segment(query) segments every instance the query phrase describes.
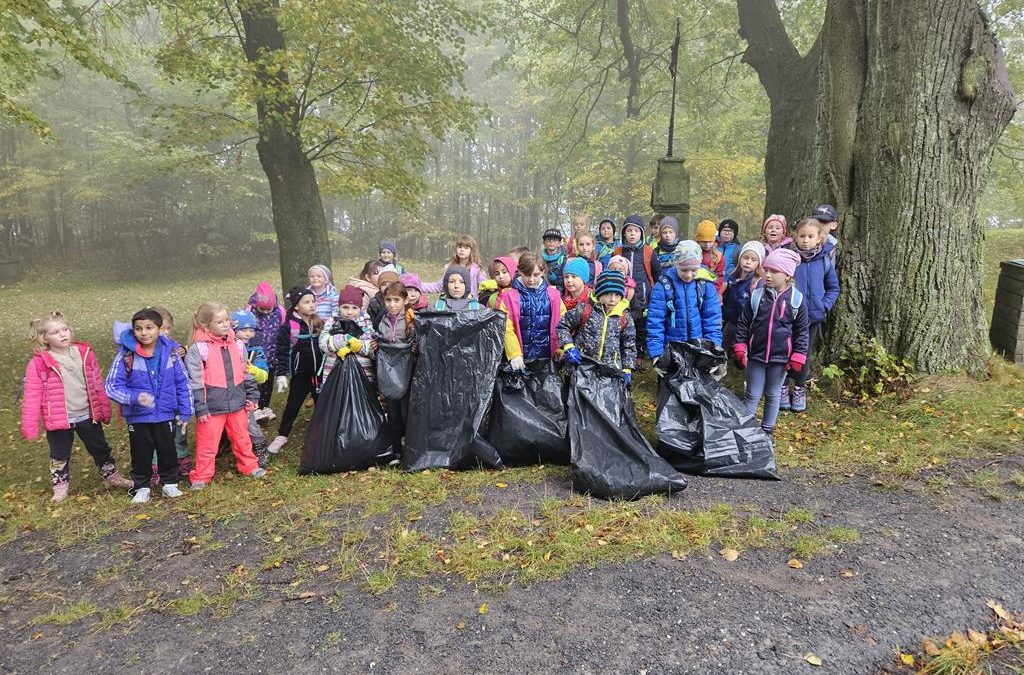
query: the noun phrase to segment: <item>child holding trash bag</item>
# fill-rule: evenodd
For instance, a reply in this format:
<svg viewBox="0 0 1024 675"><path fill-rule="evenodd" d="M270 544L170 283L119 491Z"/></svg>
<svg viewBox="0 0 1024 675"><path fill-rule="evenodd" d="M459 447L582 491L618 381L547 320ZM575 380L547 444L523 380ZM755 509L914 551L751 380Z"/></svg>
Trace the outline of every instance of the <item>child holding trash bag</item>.
<svg viewBox="0 0 1024 675"><path fill-rule="evenodd" d="M505 354L513 371L526 371L525 360L552 359L558 352L557 325L566 310L558 289L547 282L547 269L542 255L530 252L522 255L518 267L519 276L502 295L498 303L498 308L509 316L505 326Z"/></svg>
<svg viewBox="0 0 1024 675"><path fill-rule="evenodd" d="M375 367L372 359L376 336L374 332L372 320L368 313L361 309L361 290L352 284L341 290L338 311L324 327L318 338L319 346L323 354L323 365L321 382L325 381L339 360L354 355L371 383L375 381Z"/></svg>
<svg viewBox="0 0 1024 675"><path fill-rule="evenodd" d="M772 436L777 418L782 385L787 371L799 372L806 363L809 343L807 309L803 295L792 281L801 258L796 252L786 249L775 249L765 259L763 265L766 277L765 286L754 289L737 325L733 353L738 366L746 368L746 390L745 401L748 413L754 414L763 393L765 398L761 429Z"/></svg>
<svg viewBox="0 0 1024 675"><path fill-rule="evenodd" d="M630 384L631 370L636 358L636 333L628 303L624 298L625 290L625 277L621 272L610 270L601 274L597 280L593 299L581 303L571 309L558 323L557 334L565 362L577 366L585 356L623 371L625 382Z"/></svg>
<svg viewBox="0 0 1024 675"><path fill-rule="evenodd" d="M378 348L387 350L389 345L411 345L413 338L415 312L407 306L408 293L404 285L399 282L390 284L384 291L384 300L385 314L381 319L377 328L377 334L384 347ZM392 447L397 456L401 456L403 438L405 434L405 421L408 415L409 398L407 394L401 398L395 399L386 395L383 386L381 392L385 405L388 426L391 433ZM386 352L378 352L378 358L386 357Z"/></svg>
<svg viewBox="0 0 1024 675"><path fill-rule="evenodd" d="M288 307L287 315L276 336L276 388L278 393L288 391L288 397L280 422L278 433L268 447L269 454L277 454L287 441L296 417L307 396L312 395L315 402L318 393L323 356L317 341L324 324L317 313L316 299L311 288L297 286L288 291L285 297Z"/></svg>

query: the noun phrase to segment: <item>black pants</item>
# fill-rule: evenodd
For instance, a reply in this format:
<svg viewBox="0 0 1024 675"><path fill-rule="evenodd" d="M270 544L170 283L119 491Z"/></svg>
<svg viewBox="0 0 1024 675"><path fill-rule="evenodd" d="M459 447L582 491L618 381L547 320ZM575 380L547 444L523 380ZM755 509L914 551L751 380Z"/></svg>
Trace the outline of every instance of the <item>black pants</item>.
<svg viewBox="0 0 1024 675"><path fill-rule="evenodd" d="M71 424L71 428L45 432L50 451L53 484L67 483L70 475L70 459L76 432L104 478L114 472L114 462L111 449L106 439L101 425L88 420Z"/></svg>
<svg viewBox="0 0 1024 675"><path fill-rule="evenodd" d="M132 423L128 425L130 450L131 454L133 489L148 488L152 475L152 459L155 451L161 484L165 485L178 483L180 473L175 444L175 435L176 421L170 421L150 423Z"/></svg>
<svg viewBox="0 0 1024 675"><path fill-rule="evenodd" d="M808 351L806 360L801 370L797 373L790 372L789 377L797 386L804 387L810 375L811 369L811 357L816 343L822 336L822 322L810 324L809 329Z"/></svg>
<svg viewBox="0 0 1024 675"><path fill-rule="evenodd" d="M646 357L647 351L647 331L646 310L642 309L629 309L631 317L632 315L636 333L636 340L637 356L638 360ZM623 367L633 367L623 364Z"/></svg>
<svg viewBox="0 0 1024 675"><path fill-rule="evenodd" d="M403 450L403 445L402 440L405 435L409 405L409 397L407 396L400 400L386 400L386 405L387 423L392 443L392 449L396 456L401 457Z"/></svg>
<svg viewBox="0 0 1024 675"><path fill-rule="evenodd" d="M258 384L259 396L258 408L268 408L273 392L275 381L275 374L272 368L268 374L268 378L263 384L259 385Z"/></svg>
<svg viewBox="0 0 1024 675"><path fill-rule="evenodd" d="M296 418L307 396L311 394L315 403L317 396L312 375L295 375L291 379L285 408L282 415L277 435L288 437L290 433Z"/></svg>

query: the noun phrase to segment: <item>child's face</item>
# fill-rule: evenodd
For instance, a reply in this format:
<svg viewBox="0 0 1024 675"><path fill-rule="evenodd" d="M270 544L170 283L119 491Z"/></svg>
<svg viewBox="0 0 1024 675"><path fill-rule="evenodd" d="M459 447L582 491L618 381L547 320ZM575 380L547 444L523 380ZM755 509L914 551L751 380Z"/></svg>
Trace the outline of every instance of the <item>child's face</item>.
<svg viewBox="0 0 1024 675"><path fill-rule="evenodd" d="M385 263L390 263L394 261L395 255L390 249L382 249L379 253L380 260Z"/></svg>
<svg viewBox="0 0 1024 675"><path fill-rule="evenodd" d="M719 233L719 238L722 243L729 243L735 240L735 235L732 229L728 228L723 228Z"/></svg>
<svg viewBox="0 0 1024 675"><path fill-rule="evenodd" d="M759 264L757 255L747 250L740 258L738 263L741 270L746 274L748 274L756 270Z"/></svg>
<svg viewBox="0 0 1024 675"><path fill-rule="evenodd" d="M448 280L446 288L447 296L453 299L460 299L466 296L466 286L465 281L460 274L452 274Z"/></svg>
<svg viewBox="0 0 1024 675"><path fill-rule="evenodd" d="M593 256L595 248L595 244L593 240L590 236L584 237L577 240L577 249L580 256L584 258L591 259Z"/></svg>
<svg viewBox="0 0 1024 675"><path fill-rule="evenodd" d="M660 239L663 243L671 245L676 241L677 237L676 233L674 229L670 227L665 227L661 229Z"/></svg>
<svg viewBox="0 0 1024 675"><path fill-rule="evenodd" d="M312 295L305 294L295 306L295 310L298 315L309 318L316 313L316 305L315 300Z"/></svg>
<svg viewBox="0 0 1024 675"><path fill-rule="evenodd" d="M235 331L235 337L244 343L247 343L254 337L256 332L254 328L245 328Z"/></svg>
<svg viewBox="0 0 1024 675"><path fill-rule="evenodd" d="M620 261L613 262L609 266L609 270L617 271L628 277L629 275L628 266Z"/></svg>
<svg viewBox="0 0 1024 675"><path fill-rule="evenodd" d="M156 343L160 334L160 327L150 319L141 319L133 322L133 332L138 343L144 347L150 347Z"/></svg>
<svg viewBox="0 0 1024 675"><path fill-rule="evenodd" d="M698 244L702 250L706 252L711 250L714 246L714 241L697 241Z"/></svg>
<svg viewBox="0 0 1024 675"><path fill-rule="evenodd" d="M392 282L379 282L378 285L378 291L381 293L382 297L386 289L390 284Z"/></svg>
<svg viewBox="0 0 1024 675"><path fill-rule="evenodd" d="M765 273L767 285L778 290L784 290L788 287L791 277L780 271L766 268Z"/></svg>
<svg viewBox="0 0 1024 675"><path fill-rule="evenodd" d="M376 287L379 286L378 281L379 273L375 272L365 274L364 280Z"/></svg>
<svg viewBox="0 0 1024 675"><path fill-rule="evenodd" d="M355 305L346 303L339 306L339 315L344 319L355 320L359 315L362 308L357 305Z"/></svg>
<svg viewBox="0 0 1024 675"><path fill-rule="evenodd" d="M695 277L698 270L688 267L684 268L681 264L676 264L675 268L678 276L684 282L691 282Z"/></svg>
<svg viewBox="0 0 1024 675"><path fill-rule="evenodd" d="M643 233L640 228L634 225L630 225L625 228L624 237L627 243L633 245L639 242Z"/></svg>
<svg viewBox="0 0 1024 675"><path fill-rule="evenodd" d="M421 293L418 289L409 287L411 288L407 288L408 297L407 304L410 306L415 306L419 301L421 297Z"/></svg>
<svg viewBox="0 0 1024 675"><path fill-rule="evenodd" d="M599 297L599 300L604 307L606 311L610 311L612 309L622 301L623 297L620 293L607 293Z"/></svg>
<svg viewBox="0 0 1024 675"><path fill-rule="evenodd" d="M456 257L461 261L469 261L471 254L471 247L467 245L463 244L458 244L455 248Z"/></svg>
<svg viewBox="0 0 1024 675"><path fill-rule="evenodd" d="M764 238L768 243L773 244L780 242L782 240L784 233L784 229L780 222L772 220L764 229Z"/></svg>
<svg viewBox="0 0 1024 675"><path fill-rule="evenodd" d="M226 337L231 329L230 316L226 311L215 314L210 323L208 330L213 337Z"/></svg>
<svg viewBox="0 0 1024 675"><path fill-rule="evenodd" d="M522 276L521 279L525 286L532 289L539 288L544 280L545 272L539 267L534 267L530 273Z"/></svg>
<svg viewBox="0 0 1024 675"><path fill-rule="evenodd" d="M810 251L818 245L822 238L822 229L817 227L805 226L799 229L795 235L795 242L800 250L805 251Z"/></svg>
<svg viewBox="0 0 1024 675"><path fill-rule="evenodd" d="M398 316L404 311L405 305L405 299L398 295L386 295L384 298L384 305L388 314L392 316Z"/></svg>
<svg viewBox="0 0 1024 675"><path fill-rule="evenodd" d="M580 277L573 274L565 274L563 282L566 290L570 292L573 296L577 296L583 291L586 286Z"/></svg>
<svg viewBox="0 0 1024 675"><path fill-rule="evenodd" d="M543 239L543 246L545 251L550 254L554 253L558 250L562 243L561 239L548 238Z"/></svg>
<svg viewBox="0 0 1024 675"><path fill-rule="evenodd" d="M611 240L614 236L614 228L612 224L608 222L602 222L599 227L599 232L601 237L606 240Z"/></svg>
<svg viewBox="0 0 1024 675"><path fill-rule="evenodd" d="M165 318L163 323L160 329L160 335L166 336L170 336L173 329L173 321L169 320Z"/></svg>
<svg viewBox="0 0 1024 675"><path fill-rule="evenodd" d="M493 267L493 276L499 288L508 288L511 284L513 279L511 274L504 264L497 262Z"/></svg>
<svg viewBox="0 0 1024 675"><path fill-rule="evenodd" d="M324 273L318 269L311 270L308 275L309 286L316 290L319 290L325 287L327 283L327 279Z"/></svg>
<svg viewBox="0 0 1024 675"><path fill-rule="evenodd" d="M254 311L260 314L267 315L271 313L272 309L273 308L268 308L254 307Z"/></svg>
<svg viewBox="0 0 1024 675"><path fill-rule="evenodd" d="M48 349L66 348L70 346L72 342L72 334L68 325L64 322L52 321L47 326L46 330L43 336L44 341Z"/></svg>

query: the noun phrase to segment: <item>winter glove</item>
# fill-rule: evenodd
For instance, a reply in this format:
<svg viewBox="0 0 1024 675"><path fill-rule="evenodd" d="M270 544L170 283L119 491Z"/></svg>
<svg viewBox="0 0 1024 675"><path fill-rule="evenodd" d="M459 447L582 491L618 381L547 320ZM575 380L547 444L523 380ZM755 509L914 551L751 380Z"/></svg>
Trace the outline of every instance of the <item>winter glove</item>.
<svg viewBox="0 0 1024 675"><path fill-rule="evenodd" d="M287 377L283 376L277 376L275 380L276 384L276 389L277 393L282 393L288 390L288 381Z"/></svg>
<svg viewBox="0 0 1024 675"><path fill-rule="evenodd" d="M626 386L629 387L631 383L631 371L627 370L623 371L623 378Z"/></svg>
<svg viewBox="0 0 1024 675"><path fill-rule="evenodd" d="M564 352L563 357L566 363L573 365L579 365L582 359L582 355L576 347L570 344Z"/></svg>
<svg viewBox="0 0 1024 675"><path fill-rule="evenodd" d="M724 379L727 373L727 363L723 362L709 371L709 373L715 380L720 382L723 378Z"/></svg>
<svg viewBox="0 0 1024 675"><path fill-rule="evenodd" d="M745 344L737 344L734 348L734 358L738 367L742 369L746 368L747 362L747 348Z"/></svg>
<svg viewBox="0 0 1024 675"><path fill-rule="evenodd" d="M667 352L664 352L656 357L651 356L654 358L654 369L660 377L666 377L668 372L668 368L671 362L671 358Z"/></svg>
<svg viewBox="0 0 1024 675"><path fill-rule="evenodd" d="M262 384L266 382L268 378L268 372L252 364L248 364L246 367L247 372L249 373L258 384Z"/></svg>
<svg viewBox="0 0 1024 675"><path fill-rule="evenodd" d="M337 350L336 354L339 360L344 360L348 355L352 353L351 349L350 349L347 344Z"/></svg>
<svg viewBox="0 0 1024 675"><path fill-rule="evenodd" d="M356 353L361 352L363 345L362 341L357 338L353 337L349 337L347 341L348 347L351 352Z"/></svg>
<svg viewBox="0 0 1024 675"><path fill-rule="evenodd" d="M806 356L798 353L792 353L786 367L789 370L796 373L802 370L806 361Z"/></svg>
<svg viewBox="0 0 1024 675"><path fill-rule="evenodd" d="M510 368L514 371L519 372L525 372L526 370L525 362L522 356L517 357L513 358L509 361Z"/></svg>

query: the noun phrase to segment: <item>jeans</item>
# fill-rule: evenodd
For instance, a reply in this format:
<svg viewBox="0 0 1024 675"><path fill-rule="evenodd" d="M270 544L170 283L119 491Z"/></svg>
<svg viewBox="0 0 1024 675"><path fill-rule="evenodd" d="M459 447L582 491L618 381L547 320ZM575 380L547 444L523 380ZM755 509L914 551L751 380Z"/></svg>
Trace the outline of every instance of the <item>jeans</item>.
<svg viewBox="0 0 1024 675"><path fill-rule="evenodd" d="M745 402L748 413L755 414L758 403L764 393L765 400L762 423L762 428L769 430L774 429L778 414L781 390L782 384L786 375L785 364L781 363L766 364L759 361L749 360L746 367L746 387Z"/></svg>

